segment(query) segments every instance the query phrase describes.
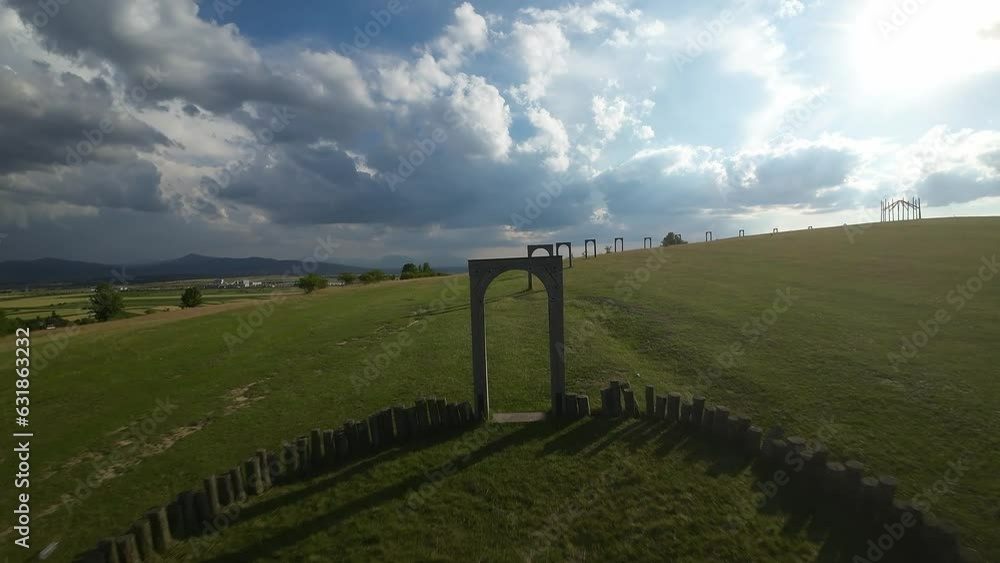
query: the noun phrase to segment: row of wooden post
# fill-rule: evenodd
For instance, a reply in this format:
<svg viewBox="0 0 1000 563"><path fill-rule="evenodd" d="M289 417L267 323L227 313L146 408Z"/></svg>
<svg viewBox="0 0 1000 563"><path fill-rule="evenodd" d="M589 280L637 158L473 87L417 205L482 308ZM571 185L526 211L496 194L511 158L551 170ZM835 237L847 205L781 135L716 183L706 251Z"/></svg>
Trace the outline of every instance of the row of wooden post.
<svg viewBox="0 0 1000 563"><path fill-rule="evenodd" d="M726 406L708 406L704 396L693 396L690 401L682 399L681 393L672 392L665 395L656 395L654 385L645 386L645 410L641 413L630 384L612 380L608 387L601 390L601 417L645 418L679 424L734 453L758 459L774 471L784 471L789 478L791 488L800 493L796 498L809 498L879 528L901 522L912 524L905 527L911 548L924 554L931 554L931 561L959 561L960 546L953 528L935 518L921 507L896 498L897 480L890 476L865 476L865 465L855 460L841 462L830 458L829 451L820 443L807 444L806 440L798 436L785 437L782 427L775 427L765 435L761 427L753 425L750 417L732 414Z"/></svg>
<svg viewBox="0 0 1000 563"><path fill-rule="evenodd" d="M132 563L155 560L157 556L167 553L176 541L208 534L228 525L226 510L247 500L248 496L260 496L276 485L282 485L310 477L343 464L375 453L389 446L432 435L445 430L463 428L477 423L470 402L449 403L445 398L420 398L410 407L399 406L383 409L361 420L349 420L339 429L314 429L308 434L284 443L277 451L260 449L247 459L221 474L207 476L199 489L182 492L169 504L151 509L122 535L99 540L96 548L83 556L81 560L105 563Z"/></svg>

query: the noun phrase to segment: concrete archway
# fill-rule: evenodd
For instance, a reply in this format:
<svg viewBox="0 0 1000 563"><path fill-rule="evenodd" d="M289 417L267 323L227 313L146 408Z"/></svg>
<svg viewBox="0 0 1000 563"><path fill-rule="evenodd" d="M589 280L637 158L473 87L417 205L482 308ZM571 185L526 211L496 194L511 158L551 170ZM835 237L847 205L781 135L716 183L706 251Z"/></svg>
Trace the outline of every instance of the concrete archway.
<svg viewBox="0 0 1000 563"><path fill-rule="evenodd" d="M585 252L588 258L591 256L588 251L590 243L591 245L592 243L594 251L592 256L596 258L597 254L597 248L596 239L585 239Z"/></svg>
<svg viewBox="0 0 1000 563"><path fill-rule="evenodd" d="M484 420L489 414L489 400L485 321L485 297L488 287L496 277L507 271L522 270L538 277L546 288L548 307L551 407L554 416L562 416L565 391L564 297L562 266L562 259L557 256L534 258L513 258L469 260L471 325L474 396L474 407L479 418Z"/></svg>
<svg viewBox="0 0 1000 563"><path fill-rule="evenodd" d="M745 231L744 229L740 229L739 232L739 237L741 238L745 237Z"/></svg>
<svg viewBox="0 0 1000 563"><path fill-rule="evenodd" d="M614 242L614 252L618 252L618 244L620 241L621 245L621 251L624 252L624 241L623 237L615 237Z"/></svg>
<svg viewBox="0 0 1000 563"><path fill-rule="evenodd" d="M772 233L772 235L777 234L779 233L779 229L777 228L773 228Z"/></svg>
<svg viewBox="0 0 1000 563"><path fill-rule="evenodd" d="M534 244L530 245L527 245L527 254L528 258L531 258L534 252L539 249L546 250L549 256L555 256L555 247L551 244ZM533 281L531 273L529 271L528 278L528 290L533 290Z"/></svg>
<svg viewBox="0 0 1000 563"><path fill-rule="evenodd" d="M571 242L556 242L555 245L555 252L558 256L560 248L564 246L568 248L569 264L569 268L572 268L573 257L572 246Z"/></svg>
<svg viewBox="0 0 1000 563"><path fill-rule="evenodd" d="M710 242L714 240L714 236L712 232L713 231L706 231L705 238L705 242Z"/></svg>
<svg viewBox="0 0 1000 563"><path fill-rule="evenodd" d="M646 248L652 249L653 247L653 241L652 237L644 237L643 242L643 249L648 249ZM647 245L647 240L648 242L648 248Z"/></svg>

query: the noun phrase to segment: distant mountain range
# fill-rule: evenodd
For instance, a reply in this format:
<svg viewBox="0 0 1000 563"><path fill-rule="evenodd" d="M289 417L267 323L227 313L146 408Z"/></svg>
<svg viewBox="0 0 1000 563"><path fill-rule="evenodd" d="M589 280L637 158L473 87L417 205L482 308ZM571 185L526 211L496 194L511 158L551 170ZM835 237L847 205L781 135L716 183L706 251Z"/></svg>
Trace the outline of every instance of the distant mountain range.
<svg viewBox="0 0 1000 563"><path fill-rule="evenodd" d="M302 262L294 260L278 260L258 257L242 258L221 258L190 254L181 258L161 262L132 265L110 265L48 258L35 260L0 262L0 287L20 287L26 285L77 285L98 283L104 281L118 284L213 278L218 279L259 276L292 275L302 270ZM330 263L319 263L316 272L322 275L334 275L344 272L362 273L369 268Z"/></svg>

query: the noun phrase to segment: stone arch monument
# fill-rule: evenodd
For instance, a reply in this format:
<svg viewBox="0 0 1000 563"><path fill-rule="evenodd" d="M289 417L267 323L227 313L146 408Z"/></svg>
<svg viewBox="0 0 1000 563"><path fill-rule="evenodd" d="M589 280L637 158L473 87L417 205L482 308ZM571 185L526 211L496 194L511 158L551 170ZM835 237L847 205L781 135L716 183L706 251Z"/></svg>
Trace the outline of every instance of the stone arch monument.
<svg viewBox="0 0 1000 563"><path fill-rule="evenodd" d="M569 268L572 268L573 255L571 242L556 242L555 245L555 252L558 256L560 248L564 246L568 248L569 264Z"/></svg>
<svg viewBox="0 0 1000 563"><path fill-rule="evenodd" d="M623 237L615 237L614 242L614 252L618 252L618 243L621 242L621 251L624 252L624 241Z"/></svg>
<svg viewBox="0 0 1000 563"><path fill-rule="evenodd" d="M551 407L554 416L563 416L565 389L564 294L561 256L469 260L471 325L474 396L474 407L479 418L484 420L489 414L489 398L485 322L485 294L491 282L502 273L514 270L522 270L538 277L546 288L548 307Z"/></svg>
<svg viewBox="0 0 1000 563"><path fill-rule="evenodd" d="M777 234L778 234L779 230L778 228L773 228L772 235Z"/></svg>
<svg viewBox="0 0 1000 563"><path fill-rule="evenodd" d="M741 238L745 237L745 231L744 229L740 229L739 232L739 237Z"/></svg>
<svg viewBox="0 0 1000 563"><path fill-rule="evenodd" d="M712 232L713 231L706 231L705 237L705 241L708 242L714 241L714 236Z"/></svg>
<svg viewBox="0 0 1000 563"><path fill-rule="evenodd" d="M555 252L554 245L550 244L533 244L531 245L527 245L527 252L528 258L531 258L534 252L539 249L546 250L549 256L555 256ZM528 290L533 290L533 280L530 271L528 274Z"/></svg>
<svg viewBox="0 0 1000 563"><path fill-rule="evenodd" d="M644 237L643 242L643 249L648 249L646 248L652 249L653 247L653 241L652 237ZM648 240L648 248L646 245Z"/></svg>
<svg viewBox="0 0 1000 563"><path fill-rule="evenodd" d="M593 244L594 251L593 255L596 259L597 254L597 250L596 239L585 239L585 252L586 254L589 248L589 246L587 245ZM588 252L587 256L589 257L590 255Z"/></svg>

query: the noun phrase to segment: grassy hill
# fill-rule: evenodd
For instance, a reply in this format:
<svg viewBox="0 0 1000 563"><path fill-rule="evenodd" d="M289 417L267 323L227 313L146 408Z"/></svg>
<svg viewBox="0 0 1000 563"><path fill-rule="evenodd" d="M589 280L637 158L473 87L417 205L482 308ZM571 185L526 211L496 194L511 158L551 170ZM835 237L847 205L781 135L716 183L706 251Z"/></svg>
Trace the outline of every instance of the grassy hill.
<svg viewBox="0 0 1000 563"><path fill-rule="evenodd" d="M1000 219L950 219L785 233L665 249L661 267L645 276L642 265L660 260L641 250L576 261L566 275L567 382L570 391L587 392L594 404L609 378L703 394L766 427L781 423L790 433L815 438L822 428L836 457L862 459L875 473L896 475L907 499L932 487L963 454L974 460L968 472L932 503L936 515L957 524L962 540L989 560L1000 560L1000 479L1000 386L996 367L1000 362L1000 279L982 280L983 265L1000 252ZM50 338L60 342L32 377L33 539L61 541L53 560L65 560L103 536L123 529L141 512L266 445L427 394L471 401L468 278L457 276L317 292L304 297L288 297L256 314L261 303L198 316L138 323L139 319L84 328L64 342L60 330L34 336L32 357L43 355ZM736 527L719 525L754 489L755 476L740 468L721 468L695 443L680 443L635 423L604 429L585 422L567 428L553 425L491 428L456 474L438 483L438 493L416 511L406 509L406 494L454 454L449 443L411 453L389 451L382 462L350 468L260 501L259 516L241 518L201 560L319 560L335 552L340 560L524 560L527 552L536 560L808 561L844 558L829 535L770 509ZM544 410L548 403L545 294L526 291L525 274L508 274L492 284L486 309L492 407L498 411ZM890 359L942 310L948 317L910 359ZM128 423L148 418L159 402L174 405L164 421L131 430ZM632 464L592 496L585 493L621 458ZM538 548L531 533L569 519L555 539ZM13 338L0 340L0 355L13 356ZM12 392L0 397L0 409L12 411ZM566 508L573 498L589 499L578 511ZM4 495L0 509L10 515L12 495ZM12 471L13 457L5 452L2 466Z"/></svg>

